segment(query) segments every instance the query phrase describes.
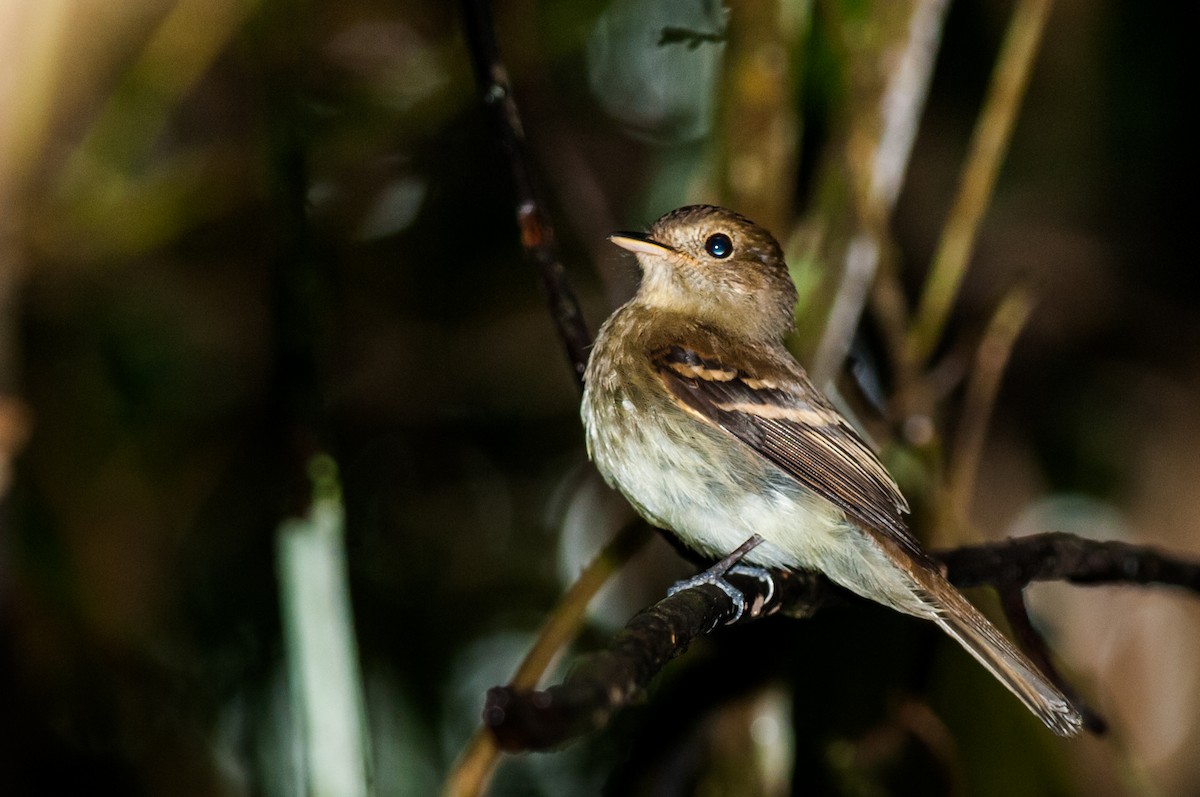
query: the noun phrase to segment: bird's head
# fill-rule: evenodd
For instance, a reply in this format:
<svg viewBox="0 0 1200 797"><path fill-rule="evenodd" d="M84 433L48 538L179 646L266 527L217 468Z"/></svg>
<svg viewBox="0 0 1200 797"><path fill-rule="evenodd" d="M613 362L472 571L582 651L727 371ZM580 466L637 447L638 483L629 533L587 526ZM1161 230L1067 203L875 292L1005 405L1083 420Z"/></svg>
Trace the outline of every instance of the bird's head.
<svg viewBox="0 0 1200 797"><path fill-rule="evenodd" d="M637 299L644 304L696 318L751 337L780 338L793 327L793 310L797 297L780 245L768 231L733 211L714 206L700 205L678 208L652 223L647 233L619 232L608 236L613 243L636 254L643 276Z"/></svg>

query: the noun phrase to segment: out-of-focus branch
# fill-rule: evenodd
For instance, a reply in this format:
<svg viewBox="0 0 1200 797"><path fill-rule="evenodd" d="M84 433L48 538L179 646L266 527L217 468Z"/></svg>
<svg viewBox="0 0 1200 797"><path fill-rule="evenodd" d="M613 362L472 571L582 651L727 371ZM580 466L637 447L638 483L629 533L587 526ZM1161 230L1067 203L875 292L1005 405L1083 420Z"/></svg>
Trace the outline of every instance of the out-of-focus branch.
<svg viewBox="0 0 1200 797"><path fill-rule="evenodd" d="M976 122L969 153L954 202L942 234L908 339L907 359L915 368L927 359L939 341L954 300L962 283L983 215L989 204L998 171L1007 149L1051 4L1050 0L1020 0L1014 12L1002 46L983 108Z"/></svg>
<svg viewBox="0 0 1200 797"><path fill-rule="evenodd" d="M613 714L641 692L668 661L683 652L695 639L714 630L734 615L731 600L716 587L705 585L677 593L636 615L605 650L584 658L562 684L543 691L524 691L501 686L490 690L483 718L503 750L547 750L604 727ZM1060 532L948 550L934 555L946 565L949 579L959 587L992 584L1003 592L1018 590L1032 581L1060 580L1078 584L1152 584L1179 586L1200 594L1200 563L1150 548L1114 542L1088 540ZM750 622L775 613L804 617L847 595L819 576L773 571L774 585L732 573L729 578L757 611L747 611L737 623Z"/></svg>
<svg viewBox="0 0 1200 797"><path fill-rule="evenodd" d="M727 5L730 20L725 39L719 134L719 159L716 169L721 202L772 230L785 231L793 219L794 179L797 165L801 126L796 98L802 77L799 65L811 24L811 11L808 5L765 0L737 0Z"/></svg>
<svg viewBox="0 0 1200 797"><path fill-rule="evenodd" d="M306 516L286 518L277 529L276 556L285 656L296 746L303 751L303 772L307 793L367 797L370 793L370 742L366 732L366 710L358 648L351 607L349 573L346 561L345 516L336 464L331 456L320 454L309 463L312 493Z"/></svg>
<svg viewBox="0 0 1200 797"><path fill-rule="evenodd" d="M527 256L537 269L544 288L552 317L578 383L582 385L591 339L577 298L567 279L552 224L539 199L540 195L529 159L523 127L506 70L501 59L490 9L486 0L463 0L462 8L476 80L483 103L493 120L499 140L512 173L516 195L516 217L522 245Z"/></svg>
<svg viewBox="0 0 1200 797"><path fill-rule="evenodd" d="M263 122L267 137L269 204L264 217L270 229L270 304L273 341L269 401L284 508L276 532L276 570L290 712L285 739L296 755L298 788L305 793L365 797L371 792L371 754L357 637L351 605L344 507L329 418L325 411L333 325L325 299L330 293L332 264L314 248L309 203L311 141L296 89L303 67L305 34L312 20L300 3L279 0L262 4L262 24L253 28L254 46L262 58ZM189 18L188 11L207 7L207 3L185 3L170 16L146 56L148 63L167 57Z"/></svg>
<svg viewBox="0 0 1200 797"><path fill-rule="evenodd" d="M18 398L18 293L24 269L17 264L20 256L5 223L0 220L0 503L6 494L13 472L13 463L31 433L31 414L26 404ZM0 199L3 199L3 186L0 184Z"/></svg>
<svg viewBox="0 0 1200 797"><path fill-rule="evenodd" d="M0 46L11 74L20 76L20 80L6 80L0 90L0 118L6 120L0 132L0 237L0 512L12 478L15 460L32 433L32 410L22 398L20 327L21 297L29 267L23 237L28 219L27 200L31 179L39 171L62 93L60 87L64 39L75 17L72 4L31 4L0 17ZM7 522L0 516L0 547L4 547ZM0 562L0 580L5 576Z"/></svg>
<svg viewBox="0 0 1200 797"><path fill-rule="evenodd" d="M987 432L1003 375L1011 356L1013 348L1032 311L1033 300L1027 288L1018 287L1006 296L994 313L976 353L975 365L967 384L961 419L950 457L947 491L947 509L952 514L951 521L957 527L966 520L974 490Z"/></svg>
<svg viewBox="0 0 1200 797"><path fill-rule="evenodd" d="M860 86L856 96L869 98L856 108L847 147L852 176L857 231L852 234L844 252L840 281L813 359L812 375L819 386L834 378L848 352L873 283L878 277L894 282L896 294L902 295L897 276L893 271L878 272L891 239L887 229L910 158L913 143L928 92L934 62L948 3L944 0L917 0L895 5L885 17L903 13L897 22L884 28L894 32L882 45L874 45L869 57L857 59L872 76L866 87ZM884 332L900 328L889 324Z"/></svg>
<svg viewBox="0 0 1200 797"><path fill-rule="evenodd" d="M31 430L30 412L24 403L14 396L0 394L0 502L5 497L13 474L13 465L17 456L27 441Z"/></svg>
<svg viewBox="0 0 1200 797"><path fill-rule="evenodd" d="M587 606L600 589L650 538L651 528L641 520L630 523L617 534L585 568L544 622L536 640L517 669L507 688L518 692L527 692L535 687L558 653L576 636L583 621ZM490 780L500 753L495 737L481 726L472 737L460 755L443 787L443 797L471 797L482 793Z"/></svg>

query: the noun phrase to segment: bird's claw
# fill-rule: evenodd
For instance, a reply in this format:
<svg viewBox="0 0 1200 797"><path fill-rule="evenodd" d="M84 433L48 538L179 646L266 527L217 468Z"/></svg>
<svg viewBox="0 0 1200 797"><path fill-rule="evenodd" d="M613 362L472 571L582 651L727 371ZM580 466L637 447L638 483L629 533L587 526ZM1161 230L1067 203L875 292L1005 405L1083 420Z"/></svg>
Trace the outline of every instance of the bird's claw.
<svg viewBox="0 0 1200 797"><path fill-rule="evenodd" d="M725 576L732 573L754 577L768 584L767 602L774 595L774 581L766 569L758 566L739 564L740 560L751 550L764 540L756 533L749 540L728 556L710 568L690 578L677 582L668 589L668 596L674 595L684 590L708 584L716 587L728 596L735 610L733 617L726 621L726 625L735 624L740 620L746 610L746 602L744 593L727 581Z"/></svg>

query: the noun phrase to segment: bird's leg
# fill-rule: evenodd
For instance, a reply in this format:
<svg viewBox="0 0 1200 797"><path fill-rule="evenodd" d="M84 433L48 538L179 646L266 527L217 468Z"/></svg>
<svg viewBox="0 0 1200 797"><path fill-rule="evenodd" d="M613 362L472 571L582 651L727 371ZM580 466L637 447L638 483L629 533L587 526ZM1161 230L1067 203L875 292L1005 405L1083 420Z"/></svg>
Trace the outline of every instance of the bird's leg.
<svg viewBox="0 0 1200 797"><path fill-rule="evenodd" d="M746 603L744 594L725 579L730 572L754 577L766 582L769 586L768 602L773 594L774 582L767 570L756 566L740 564L742 558L764 541L760 535L754 534L744 543L727 556L706 570L690 578L677 582L668 589L668 595L673 595L681 591L707 584L715 586L725 593L730 599L735 609L735 614L726 624L736 623L745 611Z"/></svg>

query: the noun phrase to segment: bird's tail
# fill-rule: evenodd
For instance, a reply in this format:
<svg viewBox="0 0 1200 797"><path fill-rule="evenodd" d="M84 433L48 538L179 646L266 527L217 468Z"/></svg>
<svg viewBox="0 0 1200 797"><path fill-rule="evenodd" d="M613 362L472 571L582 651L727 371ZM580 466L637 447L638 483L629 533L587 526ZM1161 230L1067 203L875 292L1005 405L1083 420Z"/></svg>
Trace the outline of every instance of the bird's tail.
<svg viewBox="0 0 1200 797"><path fill-rule="evenodd" d="M867 527L879 550L910 579L909 584L919 604L889 602L895 609L933 620L1014 694L1055 733L1064 736L1074 736L1081 732L1083 725L1082 715L1066 696L972 604L941 573L937 566L913 545L906 547L898 536L878 533Z"/></svg>
<svg viewBox="0 0 1200 797"><path fill-rule="evenodd" d="M1061 736L1075 736L1082 730L1082 715L1065 695L1021 652L1006 638L956 589L937 574L928 573L946 588L929 590L929 584L923 585L936 613L935 621L1012 692L1055 733Z"/></svg>

